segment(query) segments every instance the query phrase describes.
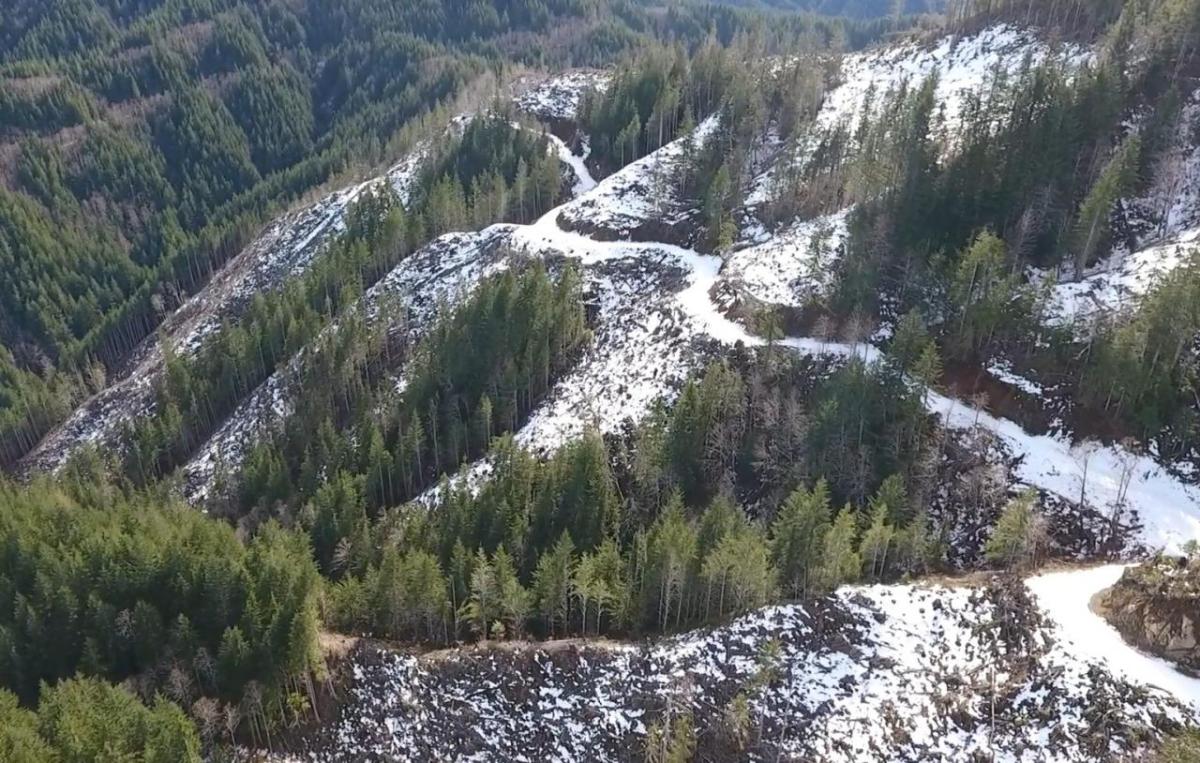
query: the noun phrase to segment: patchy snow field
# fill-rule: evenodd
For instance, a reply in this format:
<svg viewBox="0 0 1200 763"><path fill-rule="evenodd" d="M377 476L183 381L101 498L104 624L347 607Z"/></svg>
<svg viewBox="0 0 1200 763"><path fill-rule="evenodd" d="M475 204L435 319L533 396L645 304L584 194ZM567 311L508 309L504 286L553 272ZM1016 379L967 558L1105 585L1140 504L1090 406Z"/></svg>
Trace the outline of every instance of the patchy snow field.
<svg viewBox="0 0 1200 763"><path fill-rule="evenodd" d="M1020 596L997 589L904 586L849 587L822 601L764 608L722 626L636 646L577 641L458 650L417 657L366 648L356 660L350 698L338 721L292 760L640 760L648 727L668 709L693 713L702 749L726 759L856 761L1093 761L1135 752L1144 741L1186 715L1165 693L1137 689L1056 641L1057 628L1043 622ZM747 696L753 728L746 749L727 746L725 710L739 692Z"/></svg>
<svg viewBox="0 0 1200 763"><path fill-rule="evenodd" d="M577 117L579 106L585 92L591 90L602 92L607 88L611 75L608 71L581 69L563 73L542 80L524 90L514 99L521 110L536 118L549 121L559 120L566 121L573 120Z"/></svg>
<svg viewBox="0 0 1200 763"><path fill-rule="evenodd" d="M674 394L702 363L706 354L679 306L661 295L677 292L686 273L668 257L649 265L639 260L617 260L586 267L585 274L589 287L599 296L600 308L593 341L573 370L558 383L552 396L534 411L526 425L517 433L516 442L534 452L548 455L564 443L583 434L587 426L604 433L616 433L627 420L637 421L646 416L654 404Z"/></svg>
<svg viewBox="0 0 1200 763"><path fill-rule="evenodd" d="M901 87L916 88L929 76L938 77L935 98L948 130L958 125L966 97L973 93L982 94L996 73L1011 74L1019 70L1026 58L1035 65L1057 54L1070 66L1081 66L1091 55L1079 46L1050 46L1033 32L1000 23L969 36L948 35L931 42L913 39L847 55L842 60L839 83L825 95L811 132L812 137L842 124L852 133L860 118L865 98L872 92L876 105L890 91ZM806 161L816 142L812 139L799 141L793 156L782 159L757 179L746 203L752 207L766 203L772 196L777 174Z"/></svg>
<svg viewBox="0 0 1200 763"><path fill-rule="evenodd" d="M1191 254L1200 250L1200 227L1181 232L1171 240L1131 253L1119 250L1081 280L1054 284L1050 293L1046 313L1047 320L1053 325L1074 326L1080 333L1086 333L1096 321L1105 320L1135 308L1139 301L1163 277L1184 263Z"/></svg>
<svg viewBox="0 0 1200 763"><path fill-rule="evenodd" d="M628 240L648 225L671 227L680 212L673 175L684 151L683 137L625 166L599 183L592 192L561 207L556 214L564 228L574 231L589 231L602 238ZM701 146L717 127L717 117L708 117L696 128L692 139Z"/></svg>
<svg viewBox="0 0 1200 763"><path fill-rule="evenodd" d="M977 411L967 404L932 392L928 399L928 408L942 417L947 426L957 429L969 429L979 426L993 433L1021 460L1015 471L1022 482L1073 502L1078 501L1083 489L1088 504L1108 517L1115 512L1126 522L1133 520L1140 528L1135 539L1144 547L1128 550L1136 555L1159 549L1177 552L1187 540L1200 538L1200 488L1184 483L1169 473L1148 456L1131 453L1120 446L1105 446L1094 442L1072 443L1064 438L1049 435L1033 436L1010 420Z"/></svg>
<svg viewBox="0 0 1200 763"><path fill-rule="evenodd" d="M937 76L936 101L944 116L947 128L958 125L966 96L973 93L981 94L996 73L1009 74L1017 72L1027 58L1034 66L1056 55L1072 66L1082 65L1091 56L1083 49L1074 45L1052 46L1041 39L1034 31L999 23L970 36L947 35L931 43L914 40L847 56L843 62L840 79L843 83L829 93L818 117L819 124L828 127L855 116L870 88L874 88L875 97L880 98L889 90L905 85L911 89L918 87L929 76Z"/></svg>
<svg viewBox="0 0 1200 763"><path fill-rule="evenodd" d="M846 234L846 225L849 208L833 214L792 223L763 242L735 251L728 259L721 278L739 291L767 304L800 307L829 290Z"/></svg>

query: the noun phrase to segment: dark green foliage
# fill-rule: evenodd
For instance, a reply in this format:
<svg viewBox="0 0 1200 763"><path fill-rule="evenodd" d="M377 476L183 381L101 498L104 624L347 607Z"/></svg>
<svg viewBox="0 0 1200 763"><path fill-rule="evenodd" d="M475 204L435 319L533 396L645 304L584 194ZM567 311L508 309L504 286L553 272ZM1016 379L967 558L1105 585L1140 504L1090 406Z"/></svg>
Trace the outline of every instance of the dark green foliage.
<svg viewBox="0 0 1200 763"><path fill-rule="evenodd" d="M286 66L258 66L243 72L237 84L231 91L228 105L242 131L246 134L255 166L265 175L292 165L302 159L312 146L313 117L310 96L301 77L294 70Z"/></svg>
<svg viewBox="0 0 1200 763"><path fill-rule="evenodd" d="M6 82L0 85L0 129L7 131L28 131L38 133L52 133L60 129L81 124L98 113L97 106L85 90L69 82L64 82L51 77L44 80L34 78Z"/></svg>
<svg viewBox="0 0 1200 763"><path fill-rule="evenodd" d="M260 224L289 202L341 173L394 159L395 138L414 118L453 98L466 83L513 60L532 65L606 64L655 38L706 50L700 58L717 63L760 57L756 50L725 56L722 46L753 38L773 53L848 39L857 46L904 22L862 24L797 15L772 15L723 7L674 5L664 13L624 3L535 0L396 3L386 0L251 3L238 0L13 0L0 30L0 135L6 143L33 140L57 147L72 201L41 172L27 173L4 190L28 196L16 222L10 209L0 210L0 224L17 227L28 252L1 304L0 338L19 370L42 377L36 384L82 397L95 389L91 383L120 366L132 348L147 338L180 299L193 292L247 243ZM504 161L481 172L456 166L462 192L448 184L431 185L425 230L434 233L506 219L524 222L550 207L559 194L557 165L543 156L538 164ZM638 100L642 150L667 140L691 100L698 115L712 110L720 99L712 67L702 65L691 92L668 97L653 114ZM63 412L45 407L2 413L22 425L0 432L6 462L26 451ZM736 195L727 193L721 216L725 231ZM18 402L45 395L13 392L4 397ZM510 143L517 160L528 151Z"/></svg>
<svg viewBox="0 0 1200 763"><path fill-rule="evenodd" d="M283 290L256 298L238 322L222 328L197 356L184 359L174 356L167 347L166 371L158 389L158 411L129 425L126 472L142 483L173 469L245 396L272 373L277 366L310 342L333 317L359 297L365 284L372 283L410 251L405 240L404 214L393 194L386 190L365 193L350 212L347 230L303 278L289 283Z"/></svg>
<svg viewBox="0 0 1200 763"><path fill-rule="evenodd" d="M191 226L203 225L208 210L253 185L260 177L251 161L248 140L238 129L228 109L199 89L190 89L176 96L171 109L160 118L155 130L157 143L166 160L168 176L180 197L180 213L182 220Z"/></svg>
<svg viewBox="0 0 1200 763"><path fill-rule="evenodd" d="M95 485L103 477L91 471L77 474L79 490L41 483L22 488L0 487L0 640L4 646L0 663L0 682L30 702L37 697L40 684L72 676L78 671L116 681L134 675L164 675L171 665L182 666L193 694L238 698L248 681L274 690L320 666L315 653L317 574L304 541L276 527L267 528L247 546L239 542L231 529L183 506L162 507L153 496L129 498ZM239 650L230 649L235 640L245 645Z"/></svg>
<svg viewBox="0 0 1200 763"><path fill-rule="evenodd" d="M313 540L319 561L330 566L335 545L356 532L364 518L362 498L373 511L410 499L467 460L483 454L494 435L514 430L546 392L587 338L577 274L567 269L554 284L542 268L532 265L518 274L511 271L485 282L465 304L439 320L425 340L409 352L406 388L398 400L387 402L390 384L380 368L389 346L363 328L345 327L307 363L307 372L322 383L301 385L302 394L280 435L254 449L243 471L237 497L242 510L282 502L293 506L314 498ZM352 484L343 473L336 493L321 485L319 475L342 472L359 476Z"/></svg>
<svg viewBox="0 0 1200 763"><path fill-rule="evenodd" d="M337 627L434 641L472 632L482 639L531 627L538 634L662 631L723 617L766 603L779 592L798 597L826 591L861 575L884 580L925 569L931 562L928 520L910 511L904 473L928 453L925 412L894 373L883 367L852 363L829 376L804 364L780 362L774 370L752 367L749 381L728 364L716 364L686 388L674 410L643 425L632 463L619 445L589 433L541 462L504 437L490 451L490 477L475 489L446 486L432 510L404 506L370 521L361 480L342 475L319 490L303 518L326 569L341 579L331 595L331 614ZM821 429L809 431L807 416L793 407L814 390ZM814 444L813 458L797 472L780 466L798 461L797 439ZM756 520L728 496L762 494ZM835 516L826 477L836 479L838 495L857 497ZM395 601L414 601L421 616L398 616L393 608ZM864 412L837 413L846 395L862 400ZM856 438L859 415L870 418L862 427L884 436ZM810 492L802 487L806 474L822 478ZM881 427L876 416L896 423Z"/></svg>
<svg viewBox="0 0 1200 763"><path fill-rule="evenodd" d="M1200 358L1197 354L1195 338L1200 330L1200 314L1196 311L1200 298L1200 263L1193 251L1187 261L1164 277L1149 293L1135 313L1102 333L1096 344L1095 351L1081 375L1080 394L1082 401L1120 420L1140 438L1156 441L1159 449L1166 456L1185 453L1200 437L1200 419L1194 407Z"/></svg>

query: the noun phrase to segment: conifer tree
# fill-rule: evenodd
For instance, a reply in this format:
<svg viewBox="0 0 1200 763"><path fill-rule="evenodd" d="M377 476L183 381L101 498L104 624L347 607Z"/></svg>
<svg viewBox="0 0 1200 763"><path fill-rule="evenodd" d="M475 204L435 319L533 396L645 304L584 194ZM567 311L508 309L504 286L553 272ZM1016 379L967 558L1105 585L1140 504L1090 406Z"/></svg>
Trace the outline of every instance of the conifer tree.
<svg viewBox="0 0 1200 763"><path fill-rule="evenodd" d="M483 641L487 642L494 621L500 612L500 602L502 594L500 584L491 562L481 548L475 555L471 574L468 598L466 602L463 616Z"/></svg>
<svg viewBox="0 0 1200 763"><path fill-rule="evenodd" d="M780 510L771 529L771 555L786 591L792 596L806 596L816 587L819 569L822 565L825 546L825 538L831 523L828 486L819 480L810 492L800 487L789 496Z"/></svg>
<svg viewBox="0 0 1200 763"><path fill-rule="evenodd" d="M821 564L816 573L816 587L820 590L829 591L842 584L856 581L862 568L862 562L859 553L855 550L857 533L855 512L848 504L840 511L826 535Z"/></svg>
<svg viewBox="0 0 1200 763"><path fill-rule="evenodd" d="M566 631L570 617L570 603L572 596L572 584L574 546L568 533L564 531L552 549L542 554L538 560L533 579L533 595L538 614L546 624L551 637L555 634L556 626Z"/></svg>
<svg viewBox="0 0 1200 763"><path fill-rule="evenodd" d="M1036 508L1037 494L1033 489L1028 489L1013 499L1005 506L983 551L988 562L1010 569L1019 568L1032 564L1044 550L1048 541L1045 520Z"/></svg>
<svg viewBox="0 0 1200 763"><path fill-rule="evenodd" d="M862 538L859 551L862 558L864 571L869 578L876 580L881 579L887 571L896 531L889 522L889 506L881 501L875 504L870 523Z"/></svg>
<svg viewBox="0 0 1200 763"><path fill-rule="evenodd" d="M1110 215L1117 200L1131 188L1136 181L1138 167L1140 162L1141 139L1135 134L1122 143L1105 166L1080 206L1072 243L1074 258L1074 271L1077 278L1081 278L1085 269L1101 246L1108 240Z"/></svg>

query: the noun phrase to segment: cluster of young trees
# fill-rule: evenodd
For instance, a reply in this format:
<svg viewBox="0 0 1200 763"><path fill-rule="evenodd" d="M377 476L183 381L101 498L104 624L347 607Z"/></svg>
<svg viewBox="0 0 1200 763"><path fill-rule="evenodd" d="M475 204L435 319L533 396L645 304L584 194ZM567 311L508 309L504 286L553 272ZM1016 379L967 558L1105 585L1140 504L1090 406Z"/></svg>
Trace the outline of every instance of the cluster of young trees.
<svg viewBox="0 0 1200 763"><path fill-rule="evenodd" d="M612 169L621 167L673 140L684 121L685 110L698 108L689 102L693 94L688 84L690 73L689 62L682 48L661 47L650 50L620 68L602 92L588 91L580 104L579 121L591 141L592 155L601 166Z"/></svg>
<svg viewBox="0 0 1200 763"><path fill-rule="evenodd" d="M1081 372L1080 397L1083 402L1123 422L1140 439L1155 441L1163 454L1168 457L1185 455L1200 439L1200 411L1196 407L1197 378L1200 362L1196 344L1200 323L1196 300L1200 297L1200 265L1195 252L1185 255L1185 262L1162 278L1145 297L1132 315L1104 328L1092 342L1088 359Z"/></svg>
<svg viewBox="0 0 1200 763"><path fill-rule="evenodd" d="M868 407L894 397L913 398L894 372L856 363L831 375L781 362L773 372L752 365L748 382L737 369L719 362L684 390L678 404L643 427L634 445L589 434L542 462L504 437L492 445L488 480L479 486L445 484L433 508L399 507L372 518L366 477L345 472L321 486L299 518L309 531L323 571L337 582L329 589L327 615L337 628L398 638L440 642L466 637L656 632L717 620L761 605L779 595L809 596L859 578L883 581L938 565L941 540L903 474L914 465L892 451L899 433L854 438L850 432L871 430L839 396L847 394ZM903 441L914 462L927 447L924 435ZM925 414L910 407L908 427L922 428ZM867 470L836 463L838 457L875 467ZM848 499L843 510L833 511L835 495ZM760 498L745 509L738 502Z"/></svg>
<svg viewBox="0 0 1200 763"><path fill-rule="evenodd" d="M364 290L408 254L422 235L420 221L407 215L390 188L367 190L348 213L347 227L303 277L289 282L279 291L256 295L244 315L220 328L196 355L180 356L164 345L165 371L156 390L157 403L154 413L131 422L126 427L126 472L143 485L170 472L225 419L238 403L278 367L306 345L347 306L356 302Z"/></svg>
<svg viewBox="0 0 1200 763"><path fill-rule="evenodd" d="M0 758L11 763L79 763L102 760L140 760L149 763L198 763L202 760L200 738L192 721L173 702L159 700L148 706L127 691L96 678L80 677L66 680L44 689L35 712L23 709L14 694L0 688Z"/></svg>
<svg viewBox="0 0 1200 763"><path fill-rule="evenodd" d="M239 402L282 364L316 339L317 335L348 307L357 303L368 288L432 235L516 216L537 216L557 202L562 189L559 161L548 149L546 138L514 126L504 113L493 113L471 120L461 137L444 145L414 191L414 200L405 208L389 187L370 189L350 208L346 230L330 244L304 276L288 283L281 291L257 295L243 315L219 329L196 356L178 357L166 346L166 371L158 387L155 413L130 423L126 432L126 469L141 485L171 472L217 427ZM526 167L533 167L537 175L531 178ZM345 332L353 332L357 324L352 322Z"/></svg>
<svg viewBox="0 0 1200 763"><path fill-rule="evenodd" d="M128 492L113 486L98 456L75 461L59 481L0 486L0 682L27 706L38 706L34 736L22 743L45 745L66 760L82 760L111 733L111 749L156 760L187 760L197 755L196 731L176 704L199 722L207 741L221 728L230 736L241 727L255 737L284 722L307 719L315 703L315 682L325 674L317 639L321 581L305 537L273 525L263 526L249 542L240 541L231 527L164 497L163 491ZM34 720L0 697L2 711L14 713L14 726L0 724L0 750L4 733L20 730L19 719ZM150 705L143 707L135 697L104 682L122 682Z"/></svg>
<svg viewBox="0 0 1200 763"><path fill-rule="evenodd" d="M235 513L282 504L296 508L324 491L323 482L336 474L342 482L356 475L365 491L366 506L373 512L411 499L464 462L485 453L494 435L514 431L546 393L588 337L577 272L567 267L554 281L539 263L525 267L485 280L466 303L441 317L418 346L406 352L404 391L396 399L393 384L386 372L386 339L362 326L320 348L306 369L295 410L275 437L257 446L248 458L237 484ZM339 500L317 504L314 521L321 526L347 524ZM341 536L314 534L314 550L324 569L328 569Z"/></svg>
<svg viewBox="0 0 1200 763"><path fill-rule="evenodd" d="M506 221L528 223L558 205L563 195L562 167L545 134L529 127L518 127L512 104L495 103L489 112L470 121L459 138L437 160L430 162L424 173L424 195L416 202L423 207L428 230L434 234L470 228L479 229L496 222Z"/></svg>

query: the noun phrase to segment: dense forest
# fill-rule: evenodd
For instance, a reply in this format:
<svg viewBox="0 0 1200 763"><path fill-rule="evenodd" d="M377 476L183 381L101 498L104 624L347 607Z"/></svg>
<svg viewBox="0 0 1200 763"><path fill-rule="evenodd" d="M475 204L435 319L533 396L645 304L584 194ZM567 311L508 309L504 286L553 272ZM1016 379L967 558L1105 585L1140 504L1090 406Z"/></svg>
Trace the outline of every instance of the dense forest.
<svg viewBox="0 0 1200 763"><path fill-rule="evenodd" d="M148 339L165 316L243 247L268 217L314 187L385 160L413 136L418 117L451 100L498 68L539 64L603 64L653 38L699 42L713 29L725 41L763 21L750 11L674 5L664 17L619 1L605 12L578 0L402 4L364 0L352 3L202 2L123 3L106 0L25 1L9 11L0 50L0 140L4 182L0 192L0 261L11 273L0 296L0 457L8 464L29 450L82 396L99 388L138 343ZM860 28L841 21L788 15L775 33L781 41L809 32L867 41L894 22L864 22Z"/></svg>
<svg viewBox="0 0 1200 763"><path fill-rule="evenodd" d="M1154 285L1136 309L1081 335L1044 321L1047 285L1029 272L1076 279L1131 236L1114 210L1145 187L1181 115L1183 77L1196 75L1200 5L1193 0L1046 3L788 2L650 6L615 0L240 2L236 0L27 0L0 27L0 362L0 462L12 466L84 397L94 392L277 213L316 189L375 169L421 139L433 146L405 198L383 183L363 191L310 269L220 321L195 352L163 342L164 372L153 381L153 404L124 423L118 448L82 448L58 475L0 483L0 759L216 761L236 744L260 745L320 718L321 696L332 690L322 631L428 647L499 639L660 635L720 622L772 602L821 596L848 582L892 582L969 567L1020 572L1080 539L1051 524L1038 492L1000 481L986 444L941 426L928 398L1001 354L1069 391L1072 419L1167 458L1199 450L1200 264L1193 258ZM612 78L582 95L576 128L591 171L606 176L675 141L681 154L665 184L694 227L688 246L727 258L742 244L749 196L768 156L801 157L771 175L762 233L852 206L832 289L800 307L747 306L738 315L764 342L709 355L674 398L617 433L592 428L549 453L533 454L519 443L521 427L593 344L596 304L577 262L504 250L498 267L416 327L371 288L441 235L535 221L567 199L572 186L550 134L506 102L496 84L528 67L608 66ZM989 77L951 122L937 102L934 77L866 93L848 121L818 122L822 100L842 79L841 54L904 29L968 30L996 20L1025 23L1098 51L1081 65L1066 46ZM287 368L289 409L217 483L202 512L179 498L179 471L257 388ZM843 356L782 352L784 331L848 344ZM474 115L452 113L470 93Z"/></svg>

